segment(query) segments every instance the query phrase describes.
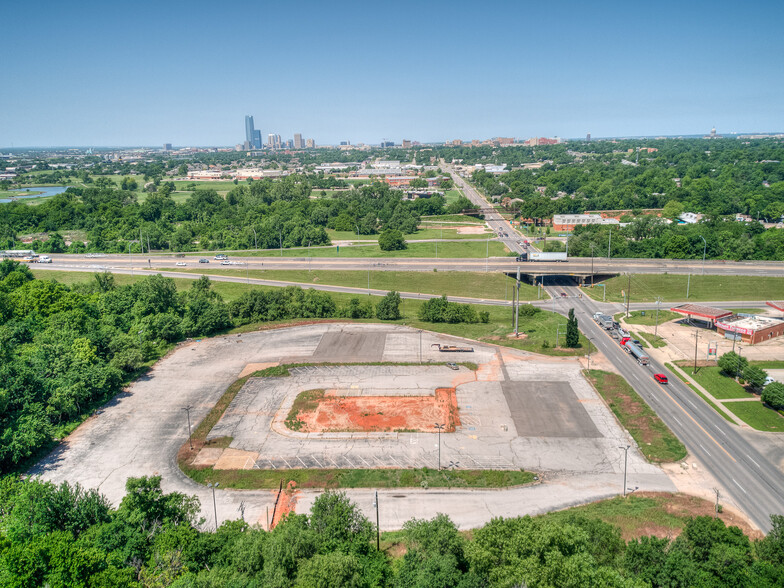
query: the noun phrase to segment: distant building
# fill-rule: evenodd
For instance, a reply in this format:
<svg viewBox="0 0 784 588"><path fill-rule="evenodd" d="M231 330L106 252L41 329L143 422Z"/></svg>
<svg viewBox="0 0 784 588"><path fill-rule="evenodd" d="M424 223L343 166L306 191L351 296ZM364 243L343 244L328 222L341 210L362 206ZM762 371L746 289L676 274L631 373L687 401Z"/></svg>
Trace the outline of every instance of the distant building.
<svg viewBox="0 0 784 588"><path fill-rule="evenodd" d="M350 141L341 141L340 144L340 146L349 146L351 145Z"/></svg>
<svg viewBox="0 0 784 588"><path fill-rule="evenodd" d="M254 129L253 134L253 139L252 143L254 148L257 149L261 149L262 147L262 140L261 131L257 129Z"/></svg>
<svg viewBox="0 0 784 588"><path fill-rule="evenodd" d="M268 133L267 145L270 149L274 148L275 142L275 135L271 133L269 135Z"/></svg>
<svg viewBox="0 0 784 588"><path fill-rule="evenodd" d="M170 143L164 143L163 146L163 150L166 151L171 151L172 149L172 144Z"/></svg>
<svg viewBox="0 0 784 588"><path fill-rule="evenodd" d="M576 226L599 225L618 225L620 220L613 218L605 218L598 214L557 214L553 216L552 222L554 231L572 231Z"/></svg>
<svg viewBox="0 0 784 588"><path fill-rule="evenodd" d="M314 139L310 138L306 140L306 148L315 148L316 146Z"/></svg>
<svg viewBox="0 0 784 588"><path fill-rule="evenodd" d="M494 142L496 142L501 146L507 146L512 145L515 143L515 139L510 137L498 137L494 139Z"/></svg>
<svg viewBox="0 0 784 588"><path fill-rule="evenodd" d="M382 140L381 144L380 142L380 147L383 148L387 148L394 147L394 142L392 141Z"/></svg>
<svg viewBox="0 0 784 588"><path fill-rule="evenodd" d="M252 146L251 142L247 140L243 143L243 150L247 151L251 150Z"/></svg>
<svg viewBox="0 0 784 588"><path fill-rule="evenodd" d="M261 144L261 133L254 128L254 121L253 116L249 115L245 115L245 125L246 143L250 144L253 147L260 149L262 145Z"/></svg>
<svg viewBox="0 0 784 588"><path fill-rule="evenodd" d="M401 162L398 160L378 160L370 165L374 168L380 169L387 168L392 168L399 169L401 166Z"/></svg>
<svg viewBox="0 0 784 588"><path fill-rule="evenodd" d="M295 133L294 136L294 148L297 149L302 149L305 147L304 146L301 133Z"/></svg>
<svg viewBox="0 0 784 588"><path fill-rule="evenodd" d="M696 224L702 219L703 215L699 213L685 212L678 216L679 221L683 224Z"/></svg>
<svg viewBox="0 0 784 588"><path fill-rule="evenodd" d="M591 132L587 133L586 137L586 141L589 142L591 141L591 133L589 133Z"/></svg>
<svg viewBox="0 0 784 588"><path fill-rule="evenodd" d="M411 141L407 139L403 139L402 142L402 148L406 149L411 148Z"/></svg>

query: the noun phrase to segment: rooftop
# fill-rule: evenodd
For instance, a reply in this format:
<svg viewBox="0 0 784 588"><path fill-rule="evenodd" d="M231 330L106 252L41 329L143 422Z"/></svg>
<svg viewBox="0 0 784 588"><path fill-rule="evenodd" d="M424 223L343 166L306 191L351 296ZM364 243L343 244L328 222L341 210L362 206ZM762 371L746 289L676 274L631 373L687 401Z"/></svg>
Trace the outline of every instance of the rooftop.
<svg viewBox="0 0 784 588"><path fill-rule="evenodd" d="M717 325L724 329L729 331L742 330L754 332L782 324L782 319L762 316L740 316L736 315L726 319L721 320Z"/></svg>
<svg viewBox="0 0 784 588"><path fill-rule="evenodd" d="M695 316L711 320L715 320L721 318L731 316L732 312L728 310L718 309L712 307L694 304L684 304L679 306L673 307L670 310L674 312L690 316Z"/></svg>

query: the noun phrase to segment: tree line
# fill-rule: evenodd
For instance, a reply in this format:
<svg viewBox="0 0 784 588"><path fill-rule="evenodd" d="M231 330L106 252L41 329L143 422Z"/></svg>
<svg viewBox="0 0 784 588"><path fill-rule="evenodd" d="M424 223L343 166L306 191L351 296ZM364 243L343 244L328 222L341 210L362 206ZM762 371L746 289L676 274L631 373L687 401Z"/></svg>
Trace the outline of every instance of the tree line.
<svg viewBox="0 0 784 588"><path fill-rule="evenodd" d="M134 192L107 186L100 187L72 188L35 207L17 201L2 205L0 220L0 248L30 248L19 241L18 235L33 232L48 232L52 242L34 242L32 247L43 252L85 252L85 244L77 241L67 248L60 232L68 230L84 230L87 234L87 250L118 253L157 250L184 251L318 246L331 244L326 229L370 235L386 230L398 230L404 234L416 233L422 215L456 213L472 205L465 199L447 206L442 196L410 201L404 199L402 193L378 182L330 198L310 199L312 185L305 177L292 175L280 180L261 180L237 185L223 197L213 190L196 190L183 204L177 204L171 196L172 187L165 183L140 204Z"/></svg>
<svg viewBox="0 0 784 588"><path fill-rule="evenodd" d="M446 515L407 521L399 534L401 557L376 548L376 526L342 492L326 491L315 500L309 513L287 515L269 532L240 519L224 521L216 530L205 530L197 497L162 492L158 476L127 479L126 494L116 509L96 491L70 485L6 478L0 481L0 585L21 588L44 586L140 588L144 587L203 588L219 587L396 588L595 587L624 588L700 586L742 588L764 588L784 585L784 517L772 515L773 531L764 539L752 541L737 527L727 527L721 520L703 516L690 519L676 539L646 536L624 542L619 527L567 511L537 517L495 518L466 537Z"/></svg>

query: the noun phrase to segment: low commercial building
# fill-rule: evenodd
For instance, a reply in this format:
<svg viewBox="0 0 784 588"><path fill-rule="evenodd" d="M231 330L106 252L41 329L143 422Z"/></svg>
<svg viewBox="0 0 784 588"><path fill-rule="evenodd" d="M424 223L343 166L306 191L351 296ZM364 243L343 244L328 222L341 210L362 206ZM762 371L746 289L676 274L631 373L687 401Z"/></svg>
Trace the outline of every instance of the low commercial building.
<svg viewBox="0 0 784 588"><path fill-rule="evenodd" d="M740 335L740 339L744 342L751 345L757 344L784 335L784 319L762 316L738 315L734 315L728 318L716 321L715 325L718 333L726 338L735 339Z"/></svg>
<svg viewBox="0 0 784 588"><path fill-rule="evenodd" d="M597 225L618 225L620 220L613 218L606 218L598 214L558 214L553 216L553 229L556 231L572 231L576 226Z"/></svg>

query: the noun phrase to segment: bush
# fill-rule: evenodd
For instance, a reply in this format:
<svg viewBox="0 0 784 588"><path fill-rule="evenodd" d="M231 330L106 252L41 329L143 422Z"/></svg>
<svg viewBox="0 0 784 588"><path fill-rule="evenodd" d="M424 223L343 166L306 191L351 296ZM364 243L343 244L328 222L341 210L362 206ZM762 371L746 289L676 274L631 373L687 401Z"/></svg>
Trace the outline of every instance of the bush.
<svg viewBox="0 0 784 588"><path fill-rule="evenodd" d="M479 321L482 323L489 323L489 320L490 316L488 311L483 311L479 312Z"/></svg>
<svg viewBox="0 0 784 588"><path fill-rule="evenodd" d="M438 298L433 298L425 302L420 308L418 314L419 319L423 321L435 323L476 323L480 320L474 308L469 305L449 302L446 296Z"/></svg>
<svg viewBox="0 0 784 588"><path fill-rule="evenodd" d="M753 388L761 388L763 385L768 374L762 369L756 366L748 365L742 372L744 378Z"/></svg>
<svg viewBox="0 0 784 588"><path fill-rule="evenodd" d="M777 410L784 409L784 384L778 382L774 382L767 385L764 389L761 396L762 401Z"/></svg>
<svg viewBox="0 0 784 588"><path fill-rule="evenodd" d="M541 309L531 304L523 304L519 306L519 316L527 318L532 317L541 311Z"/></svg>
<svg viewBox="0 0 784 588"><path fill-rule="evenodd" d="M383 320L397 320L401 318L399 307L401 302L401 296L395 291L391 291L380 300L376 308L376 318Z"/></svg>
<svg viewBox="0 0 784 588"><path fill-rule="evenodd" d="M718 359L717 364L721 371L732 377L736 377L737 374L742 373L744 369L748 366L748 360L745 358L734 352L729 352L724 354Z"/></svg>
<svg viewBox="0 0 784 588"><path fill-rule="evenodd" d="M378 242L381 250L386 251L402 250L408 248L401 232L401 231L394 229L389 229L384 231L380 234Z"/></svg>

